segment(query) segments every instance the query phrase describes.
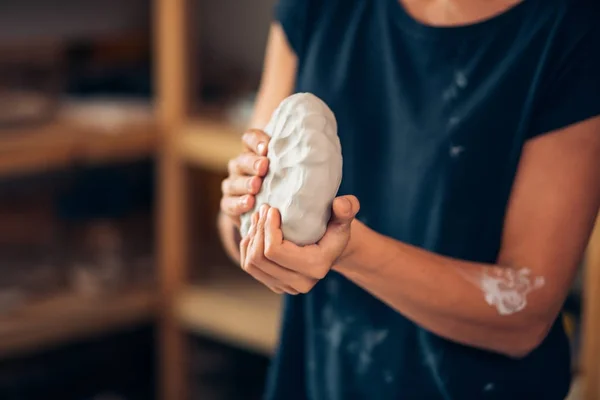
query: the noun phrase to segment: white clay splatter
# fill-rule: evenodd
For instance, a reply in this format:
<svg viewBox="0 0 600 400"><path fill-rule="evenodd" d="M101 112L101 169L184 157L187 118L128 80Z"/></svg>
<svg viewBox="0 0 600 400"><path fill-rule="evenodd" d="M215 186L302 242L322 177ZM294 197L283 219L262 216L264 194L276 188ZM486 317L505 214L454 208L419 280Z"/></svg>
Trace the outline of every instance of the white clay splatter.
<svg viewBox="0 0 600 400"><path fill-rule="evenodd" d="M422 330L419 330L418 339L421 350L424 355L424 363L430 372L433 380L436 385L443 400L450 400L451 398L448 392L444 381L438 370L438 366L440 359L436 354L429 343L426 331Z"/></svg>
<svg viewBox="0 0 600 400"><path fill-rule="evenodd" d="M387 337L389 333L387 330L367 330L362 332L359 349L359 355L358 353L359 360L358 369L359 373L363 373L367 371L372 361L372 355L373 351L376 347L384 342Z"/></svg>
<svg viewBox="0 0 600 400"><path fill-rule="evenodd" d="M545 280L543 276L531 277L531 269L525 268L518 269L508 268L485 268L478 278L462 273L468 280L478 286L483 292L485 301L491 306L495 307L500 315L507 316L521 311L527 306L527 295L531 292L544 286Z"/></svg>
<svg viewBox="0 0 600 400"><path fill-rule="evenodd" d="M383 376L385 383L390 384L394 381L394 376L391 371L387 370L386 369L383 373Z"/></svg>
<svg viewBox="0 0 600 400"><path fill-rule="evenodd" d="M346 329L346 325L340 320L335 317L333 309L330 305L326 305L323 311L323 316L325 323L326 328L325 336L330 345L331 349L337 349L340 347Z"/></svg>
<svg viewBox="0 0 600 400"><path fill-rule="evenodd" d="M446 101L452 100L458 96L458 91L457 87L453 85L444 91L443 96L443 100Z"/></svg>
<svg viewBox="0 0 600 400"><path fill-rule="evenodd" d="M456 116L454 116L450 118L448 122L448 126L453 127L459 124L461 120L461 118Z"/></svg>
<svg viewBox="0 0 600 400"><path fill-rule="evenodd" d="M456 158L460 156L465 150L465 147L463 146L457 145L454 145L450 146L450 155L452 158Z"/></svg>
<svg viewBox="0 0 600 400"><path fill-rule="evenodd" d="M463 89L467 86L468 82L468 81L465 74L464 73L460 71L456 71L455 74L455 82L458 87L462 89Z"/></svg>

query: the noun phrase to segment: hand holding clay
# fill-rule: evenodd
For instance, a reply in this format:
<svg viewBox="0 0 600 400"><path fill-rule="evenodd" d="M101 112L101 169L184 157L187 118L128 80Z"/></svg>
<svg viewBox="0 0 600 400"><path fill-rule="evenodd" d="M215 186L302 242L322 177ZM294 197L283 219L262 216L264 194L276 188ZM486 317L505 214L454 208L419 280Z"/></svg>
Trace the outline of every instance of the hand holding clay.
<svg viewBox="0 0 600 400"><path fill-rule="evenodd" d="M361 231L353 232L354 220L360 206L357 198L353 196L344 196L334 199L332 206L332 214L325 233L321 240L316 244L300 246L284 239L281 223L281 216L277 209L264 205L251 215L251 224L248 235L243 238L240 244L240 258L241 266L245 271L277 293L299 294L309 292L319 280L326 276L335 263L344 257L351 257L348 247L350 236Z"/></svg>
<svg viewBox="0 0 600 400"><path fill-rule="evenodd" d="M298 93L287 98L279 105L265 129L270 138L267 155L269 162L269 170L257 195L253 210L258 210L261 205L266 204L277 209L281 213L283 235L285 239L300 245L314 244L324 236L330 216L332 202L339 188L342 174L342 162L341 147L337 132L337 125L334 115L327 105L317 97L309 93ZM250 230L252 212L241 215L241 232L243 238Z"/></svg>
<svg viewBox="0 0 600 400"><path fill-rule="evenodd" d="M245 150L244 152L234 159L230 160L228 165L229 177L222 182L222 187L221 212L231 218L236 226L240 227L240 216L253 208L255 204L255 196L259 191L262 185L262 181L268 170L269 162L266 156L269 140L269 136L260 130L250 130L243 134L242 140Z"/></svg>

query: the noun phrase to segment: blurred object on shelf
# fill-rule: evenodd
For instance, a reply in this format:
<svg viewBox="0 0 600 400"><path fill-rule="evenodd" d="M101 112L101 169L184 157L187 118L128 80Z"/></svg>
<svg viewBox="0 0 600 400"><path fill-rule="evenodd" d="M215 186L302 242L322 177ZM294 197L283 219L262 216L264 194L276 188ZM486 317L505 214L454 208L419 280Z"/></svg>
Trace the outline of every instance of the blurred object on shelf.
<svg viewBox="0 0 600 400"><path fill-rule="evenodd" d="M67 121L72 122L82 127L81 129L90 128L97 132L102 131L108 134L126 134L126 126L140 126L151 123L153 119L151 103L147 99L142 99L119 97L92 97L94 98L73 99L69 99L61 103L60 113L61 118Z"/></svg>
<svg viewBox="0 0 600 400"><path fill-rule="evenodd" d="M71 265L70 280L74 290L78 293L85 296L97 296L116 291L124 286L125 264L122 233L112 221L99 220L88 223L82 229L78 229L73 239L78 238L82 240L74 243L76 247L74 258Z"/></svg>
<svg viewBox="0 0 600 400"><path fill-rule="evenodd" d="M7 287L4 281L0 287L0 315L7 314L25 304L26 298L26 294L23 289L15 286L10 286L10 283ZM0 279L4 279L3 275Z"/></svg>
<svg viewBox="0 0 600 400"><path fill-rule="evenodd" d="M33 42L11 43L0 43L0 129L12 128L26 124L44 123L52 119L57 109L63 84L64 67L63 48L57 43Z"/></svg>
<svg viewBox="0 0 600 400"><path fill-rule="evenodd" d="M256 92L250 92L241 96L237 100L233 101L227 109L227 117L230 123L234 126L239 127L240 132L249 126L253 111L256 98Z"/></svg>
<svg viewBox="0 0 600 400"><path fill-rule="evenodd" d="M0 198L0 313L7 313L22 305L27 301L34 300L48 296L63 288L62 272L59 266L60 260L60 253L58 235L59 230L57 221L53 214L52 194L38 188L29 190L25 193L21 193L17 190L10 191L7 195Z"/></svg>

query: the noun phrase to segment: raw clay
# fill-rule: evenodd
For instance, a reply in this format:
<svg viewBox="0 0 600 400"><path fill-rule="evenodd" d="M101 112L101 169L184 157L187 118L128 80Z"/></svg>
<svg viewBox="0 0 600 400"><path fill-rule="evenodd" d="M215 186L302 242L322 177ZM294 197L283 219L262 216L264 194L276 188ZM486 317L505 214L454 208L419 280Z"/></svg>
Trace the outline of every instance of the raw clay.
<svg viewBox="0 0 600 400"><path fill-rule="evenodd" d="M274 113L264 130L271 138L268 145L269 170L262 183L261 190L256 196L255 209L241 216L241 233L244 237L250 229L252 213L265 203L278 209L282 218L282 229L284 238L298 245L314 244L323 237L330 217L332 202L336 195L340 185L342 174L342 160L341 147L337 132L337 124L334 114L322 100L310 93L297 93L283 100Z"/></svg>

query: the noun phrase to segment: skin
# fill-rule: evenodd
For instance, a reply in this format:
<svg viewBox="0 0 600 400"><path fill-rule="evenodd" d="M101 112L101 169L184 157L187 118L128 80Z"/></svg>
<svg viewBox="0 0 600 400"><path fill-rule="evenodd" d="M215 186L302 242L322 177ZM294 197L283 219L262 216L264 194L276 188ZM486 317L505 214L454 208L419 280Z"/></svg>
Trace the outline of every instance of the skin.
<svg viewBox="0 0 600 400"><path fill-rule="evenodd" d="M246 151L230 163L230 175L223 185L222 213L219 218L219 227L226 250L245 271L277 293L306 293L331 270L337 271L422 327L450 340L517 358L526 356L541 343L561 309L588 241L600 203L600 116L532 139L525 144L506 214L500 253L496 264L491 265L449 258L403 243L375 232L354 218L359 209L359 201L353 196L338 197L333 204L332 218L323 240L311 246L299 247L283 239L278 210L265 206L254 216L250 234L242 240L236 234L240 214L252 208L255 195L268 168L265 152L258 144L268 142L268 136L259 130L250 130L243 137ZM296 61L280 27L275 24L271 30L264 73L252 126L264 126L277 104L292 92ZM464 276L479 276L485 271L497 272L507 268L529 268L533 276L543 276L547 284L529 294L527 308L517 313L504 317L484 301L483 293ZM510 2L490 1L485 4L497 6L472 15L446 20L442 24L456 24L472 22L505 10ZM427 21L433 2L410 2L405 7L417 18ZM455 3L468 10L469 1Z"/></svg>

